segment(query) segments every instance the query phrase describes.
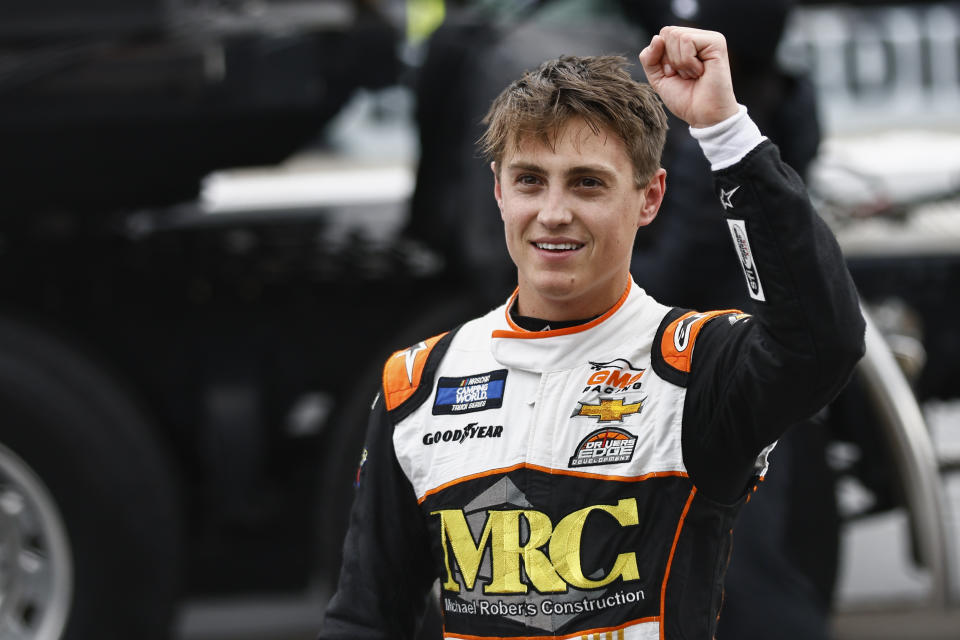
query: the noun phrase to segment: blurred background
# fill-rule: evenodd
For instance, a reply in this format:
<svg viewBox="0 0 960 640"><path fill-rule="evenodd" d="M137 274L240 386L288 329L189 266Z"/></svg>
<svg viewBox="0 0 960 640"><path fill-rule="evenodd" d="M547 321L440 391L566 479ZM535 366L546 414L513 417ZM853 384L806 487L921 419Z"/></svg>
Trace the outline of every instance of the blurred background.
<svg viewBox="0 0 960 640"><path fill-rule="evenodd" d="M335 582L365 422L383 360L392 352L498 304L511 291L511 269L498 242L489 171L471 148L487 103L516 73L560 52L635 54L664 21L724 25L729 39L777 52L758 61L744 48L734 73L758 121L769 103L774 142L798 150L815 204L837 233L872 323L868 352L846 400L829 409L829 439L821 451L836 504L826 516L804 514L806 531L838 527L836 545L826 549L831 631L836 638L960 638L960 142L960 2L539 1L345 0L4 0L0 5L0 640L70 640L92 638L303 640L314 637ZM675 184L689 179L678 162Z"/></svg>

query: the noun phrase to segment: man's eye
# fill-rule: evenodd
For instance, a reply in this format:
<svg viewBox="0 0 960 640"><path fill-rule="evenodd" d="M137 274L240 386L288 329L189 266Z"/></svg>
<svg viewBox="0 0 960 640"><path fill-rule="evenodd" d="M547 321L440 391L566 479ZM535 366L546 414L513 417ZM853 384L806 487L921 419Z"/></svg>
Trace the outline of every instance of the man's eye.
<svg viewBox="0 0 960 640"><path fill-rule="evenodd" d="M599 180L595 178L589 177L585 177L580 179L580 185L587 188L595 188L603 186L603 183Z"/></svg>
<svg viewBox="0 0 960 640"><path fill-rule="evenodd" d="M518 176L517 180L518 184L532 186L539 184L539 179L535 176L528 174L525 174Z"/></svg>

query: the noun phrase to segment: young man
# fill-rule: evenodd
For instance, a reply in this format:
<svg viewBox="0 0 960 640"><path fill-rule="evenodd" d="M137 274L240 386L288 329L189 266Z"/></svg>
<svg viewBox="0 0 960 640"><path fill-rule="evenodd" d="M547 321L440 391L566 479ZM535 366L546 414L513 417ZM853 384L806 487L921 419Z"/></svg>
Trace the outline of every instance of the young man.
<svg viewBox="0 0 960 640"><path fill-rule="evenodd" d="M816 412L840 390L863 351L863 326L854 289L834 238L812 211L801 183L735 101L722 35L668 26L639 55L648 79L667 107L690 125L715 171L717 195L756 306L754 317L734 311L696 312L662 307L632 281L628 269L634 234L655 217L665 189L665 173L658 165L666 127L664 114L650 88L632 81L617 58L560 58L510 85L491 106L484 146L491 156L496 197L504 223L507 245L518 272L518 290L504 306L455 330L398 352L388 360L370 424L338 591L329 605L321 639L411 638L429 586L439 577L445 638L713 638L734 517L766 469L766 452L790 425Z"/></svg>

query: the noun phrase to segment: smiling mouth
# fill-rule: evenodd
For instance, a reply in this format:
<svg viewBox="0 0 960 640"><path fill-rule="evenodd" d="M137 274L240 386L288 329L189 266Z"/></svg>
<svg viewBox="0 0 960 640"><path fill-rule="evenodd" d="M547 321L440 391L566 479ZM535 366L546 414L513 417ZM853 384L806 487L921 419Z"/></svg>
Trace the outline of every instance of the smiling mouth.
<svg viewBox="0 0 960 640"><path fill-rule="evenodd" d="M539 249L554 252L560 252L576 250L584 246L582 243L557 243L536 242L532 243Z"/></svg>

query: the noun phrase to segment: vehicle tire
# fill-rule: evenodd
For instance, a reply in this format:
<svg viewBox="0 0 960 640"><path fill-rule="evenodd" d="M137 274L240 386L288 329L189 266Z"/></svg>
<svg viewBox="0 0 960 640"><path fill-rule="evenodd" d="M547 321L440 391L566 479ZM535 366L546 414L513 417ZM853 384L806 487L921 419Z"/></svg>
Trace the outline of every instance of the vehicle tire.
<svg viewBox="0 0 960 640"><path fill-rule="evenodd" d="M0 638L31 640L169 639L179 590L181 530L175 478L163 448L144 415L107 373L65 342L12 320L0 317L0 597Z"/></svg>

